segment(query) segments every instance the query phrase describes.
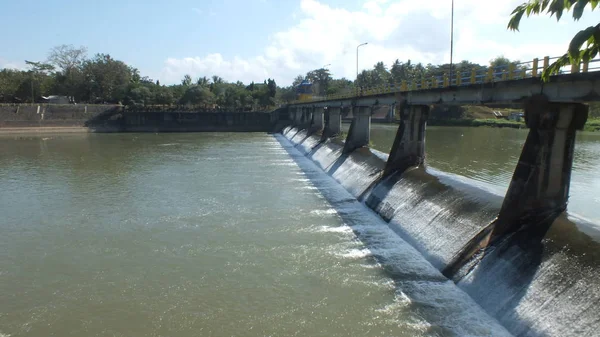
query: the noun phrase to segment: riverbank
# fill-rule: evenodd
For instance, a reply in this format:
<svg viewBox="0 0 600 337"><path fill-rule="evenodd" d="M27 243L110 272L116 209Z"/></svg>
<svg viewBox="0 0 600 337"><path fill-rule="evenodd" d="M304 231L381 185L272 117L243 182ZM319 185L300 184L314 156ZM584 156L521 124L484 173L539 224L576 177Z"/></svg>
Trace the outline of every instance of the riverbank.
<svg viewBox="0 0 600 337"><path fill-rule="evenodd" d="M584 127L584 131L600 131L600 118L596 118L592 119L588 119Z"/></svg>
<svg viewBox="0 0 600 337"><path fill-rule="evenodd" d="M45 126L41 127L0 127L0 134L4 134L37 133L84 133L91 132L89 128L85 127L77 126L62 126L58 127Z"/></svg>
<svg viewBox="0 0 600 337"><path fill-rule="evenodd" d="M510 128L521 129L526 128L524 121L515 121L500 119L430 119L426 122L428 126L455 126L478 127L484 126L489 127ZM584 127L584 131L588 131L595 132L600 131L600 118L595 118L591 119L588 119Z"/></svg>

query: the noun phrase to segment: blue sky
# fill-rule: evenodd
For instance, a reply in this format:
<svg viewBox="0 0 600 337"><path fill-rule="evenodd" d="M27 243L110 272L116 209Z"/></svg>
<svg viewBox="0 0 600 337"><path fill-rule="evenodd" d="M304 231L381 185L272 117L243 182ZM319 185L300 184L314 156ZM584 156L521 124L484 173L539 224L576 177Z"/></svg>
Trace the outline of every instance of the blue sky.
<svg viewBox="0 0 600 337"><path fill-rule="evenodd" d="M280 85L289 84L295 76L327 64L335 76L353 78L356 70L356 45L367 40L370 44L360 49L360 68L370 67L378 60L389 66L395 59L439 63L449 61L450 0L431 0L419 2L412 0L220 0L174 0L170 1L110 0L100 1L30 0L10 1L0 2L0 26L4 48L0 52L0 67L24 67L24 60L44 60L50 48L62 44L82 45L87 47L89 56L100 52L107 53L140 69L143 74L166 83L176 83L187 73L195 77L217 74L227 80L260 81L268 77L275 78ZM467 59L484 64L497 55L524 60L547 55L557 56L564 51L573 34L584 27L598 23L597 13L588 13L580 22L574 23L569 16L560 23L548 18L525 19L520 33L508 32L506 28L510 11L524 0L455 0L455 60Z"/></svg>

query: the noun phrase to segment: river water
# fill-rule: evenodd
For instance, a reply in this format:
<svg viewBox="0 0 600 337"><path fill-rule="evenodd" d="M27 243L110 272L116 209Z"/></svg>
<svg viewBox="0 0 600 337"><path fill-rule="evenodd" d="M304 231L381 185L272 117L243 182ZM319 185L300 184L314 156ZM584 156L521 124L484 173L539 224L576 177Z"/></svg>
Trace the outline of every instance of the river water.
<svg viewBox="0 0 600 337"><path fill-rule="evenodd" d="M504 336L508 333L394 233L378 218L282 139L266 134L199 133L195 134L95 134L3 135L0 139L0 337L13 336L397 336Z"/></svg>
<svg viewBox="0 0 600 337"><path fill-rule="evenodd" d="M497 194L504 195L508 187L521 152L528 130L524 129L475 127L427 127L426 138L426 165L442 171L452 173L472 179L471 183L476 183ZM600 223L600 163L600 132L578 132L576 141L568 211L596 223ZM372 147L385 153L389 153L397 130L397 125L379 124L371 124ZM343 128L347 131L350 125L344 122Z"/></svg>
<svg viewBox="0 0 600 337"><path fill-rule="evenodd" d="M195 134L93 134L1 135L0 145L0 336L472 336L504 336L508 333L386 226L382 221L280 137L264 134L199 133ZM472 178L472 182L503 194L506 190L526 134L526 130L479 128L456 128L429 127L427 131L427 164L437 169ZM600 220L600 176L600 134L580 133L577 140L569 211L590 219ZM397 126L372 124L373 147L388 153Z"/></svg>

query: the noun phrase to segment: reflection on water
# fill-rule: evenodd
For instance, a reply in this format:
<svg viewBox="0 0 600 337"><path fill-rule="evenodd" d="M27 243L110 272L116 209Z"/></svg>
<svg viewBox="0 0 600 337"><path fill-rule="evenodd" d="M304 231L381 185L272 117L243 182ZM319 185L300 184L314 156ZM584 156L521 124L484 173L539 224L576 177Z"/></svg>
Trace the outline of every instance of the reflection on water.
<svg viewBox="0 0 600 337"><path fill-rule="evenodd" d="M524 130L506 128L466 127L428 127L426 135L426 164L442 171L458 174L478 181L500 194L504 194L509 184L528 131ZM580 215L593 221L600 222L600 163L600 133L578 132L575 149L569 206L569 211ZM374 148L389 154L397 129L397 125L372 124L371 137ZM344 124L344 130L348 130L349 124Z"/></svg>

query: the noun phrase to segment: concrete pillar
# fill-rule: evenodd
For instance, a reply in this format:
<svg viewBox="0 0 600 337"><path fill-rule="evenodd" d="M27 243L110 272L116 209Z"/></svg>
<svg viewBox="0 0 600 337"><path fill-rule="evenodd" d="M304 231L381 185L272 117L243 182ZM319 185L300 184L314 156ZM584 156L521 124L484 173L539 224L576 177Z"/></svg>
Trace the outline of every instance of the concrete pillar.
<svg viewBox="0 0 600 337"><path fill-rule="evenodd" d="M371 107L355 107L353 109L353 119L344 145L343 153L349 153L360 147L367 146L370 140L371 109Z"/></svg>
<svg viewBox="0 0 600 337"><path fill-rule="evenodd" d="M306 119L306 108L304 107L299 108L301 109L301 114L300 123L301 125L305 123Z"/></svg>
<svg viewBox="0 0 600 337"><path fill-rule="evenodd" d="M302 108L300 107L295 107L294 118L294 126L298 127L299 126L301 125L302 117Z"/></svg>
<svg viewBox="0 0 600 337"><path fill-rule="evenodd" d="M324 109L321 107L317 107L313 108L311 127L311 131L314 132L319 132L323 131L324 123Z"/></svg>
<svg viewBox="0 0 600 337"><path fill-rule="evenodd" d="M341 112L340 114L341 108L339 107L329 107L324 110L324 124L322 136L322 140L341 134Z"/></svg>
<svg viewBox="0 0 600 337"><path fill-rule="evenodd" d="M550 103L545 96L540 94L530 98L525 107L525 121L530 130L498 216L492 223L474 237L442 272L446 277L451 278L483 248L493 245L509 234L521 230L527 230L532 237L542 237L552 223L567 207L576 131L582 129L588 117L588 106L578 103Z"/></svg>
<svg viewBox="0 0 600 337"><path fill-rule="evenodd" d="M393 145L384 170L384 178L395 172L403 172L410 167L419 166L424 165L425 155L425 136L426 124L429 113L429 106L418 105L402 107L401 114L401 121L396 134Z"/></svg>
<svg viewBox="0 0 600 337"><path fill-rule="evenodd" d="M395 109L396 105L395 104L391 104L389 107L387 118L387 121L390 122L394 121L395 115Z"/></svg>
<svg viewBox="0 0 600 337"><path fill-rule="evenodd" d="M581 130L586 122L588 114L588 106L580 103L550 103L544 95L536 95L527 102L525 108L525 121L530 130L524 145L501 209L490 238L490 242L508 233L518 230L524 226L535 226L548 225L566 209L569 191L576 130Z"/></svg>
<svg viewBox="0 0 600 337"><path fill-rule="evenodd" d="M341 127L342 123L341 116L341 108L339 107L331 107L327 110L329 110L329 120L328 129L332 136L333 135L337 135L341 133Z"/></svg>

